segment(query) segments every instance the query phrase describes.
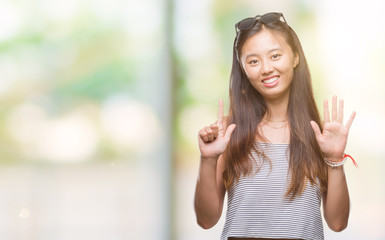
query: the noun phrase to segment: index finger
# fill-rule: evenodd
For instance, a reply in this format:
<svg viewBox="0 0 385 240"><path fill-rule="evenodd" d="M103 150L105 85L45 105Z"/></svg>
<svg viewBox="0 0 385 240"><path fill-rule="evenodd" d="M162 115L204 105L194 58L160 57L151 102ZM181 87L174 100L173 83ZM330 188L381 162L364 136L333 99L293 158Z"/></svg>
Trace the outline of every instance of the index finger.
<svg viewBox="0 0 385 240"><path fill-rule="evenodd" d="M218 125L220 129L223 125L223 100L221 99L219 99L218 108Z"/></svg>

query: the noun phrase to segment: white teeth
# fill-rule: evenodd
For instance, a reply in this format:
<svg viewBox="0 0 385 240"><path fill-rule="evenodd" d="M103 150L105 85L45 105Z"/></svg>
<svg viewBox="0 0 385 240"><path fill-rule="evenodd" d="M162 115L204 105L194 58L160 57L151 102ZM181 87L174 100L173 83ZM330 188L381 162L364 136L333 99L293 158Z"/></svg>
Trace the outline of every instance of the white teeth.
<svg viewBox="0 0 385 240"><path fill-rule="evenodd" d="M275 77L267 80L264 80L263 82L268 84L273 82L277 80L279 77Z"/></svg>

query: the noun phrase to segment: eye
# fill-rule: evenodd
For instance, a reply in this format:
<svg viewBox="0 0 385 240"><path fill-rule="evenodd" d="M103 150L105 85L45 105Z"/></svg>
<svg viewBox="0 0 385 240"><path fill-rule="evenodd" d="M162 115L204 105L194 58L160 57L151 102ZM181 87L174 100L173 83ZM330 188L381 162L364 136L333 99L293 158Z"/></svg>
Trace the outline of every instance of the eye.
<svg viewBox="0 0 385 240"><path fill-rule="evenodd" d="M249 64L257 64L259 61L255 59L251 60L250 59Z"/></svg>
<svg viewBox="0 0 385 240"><path fill-rule="evenodd" d="M279 59L281 55L279 54L274 54L272 57L272 59Z"/></svg>

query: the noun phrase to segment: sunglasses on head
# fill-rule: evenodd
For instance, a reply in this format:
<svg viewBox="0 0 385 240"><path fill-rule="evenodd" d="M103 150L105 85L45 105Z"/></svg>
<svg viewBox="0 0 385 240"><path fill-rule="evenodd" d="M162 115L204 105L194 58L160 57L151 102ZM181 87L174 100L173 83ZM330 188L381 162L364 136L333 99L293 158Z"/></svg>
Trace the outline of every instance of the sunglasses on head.
<svg viewBox="0 0 385 240"><path fill-rule="evenodd" d="M240 31L246 30L251 28L252 27L259 21L264 24L269 24L279 22L282 16L283 20L282 23L283 21L286 25L287 24L285 19L282 13L275 12L271 12L263 15L258 15L253 18L246 18L242 20L235 24L235 29L237 34Z"/></svg>

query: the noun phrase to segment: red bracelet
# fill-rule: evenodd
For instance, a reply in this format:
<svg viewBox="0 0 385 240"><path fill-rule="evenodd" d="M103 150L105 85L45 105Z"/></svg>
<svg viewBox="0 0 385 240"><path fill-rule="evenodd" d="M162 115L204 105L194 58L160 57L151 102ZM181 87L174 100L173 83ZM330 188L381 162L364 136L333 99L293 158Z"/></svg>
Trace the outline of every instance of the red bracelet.
<svg viewBox="0 0 385 240"><path fill-rule="evenodd" d="M356 168L359 168L358 165L351 155L347 154L344 154L344 158L343 156L342 160L347 157L351 159Z"/></svg>

